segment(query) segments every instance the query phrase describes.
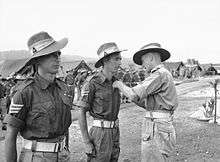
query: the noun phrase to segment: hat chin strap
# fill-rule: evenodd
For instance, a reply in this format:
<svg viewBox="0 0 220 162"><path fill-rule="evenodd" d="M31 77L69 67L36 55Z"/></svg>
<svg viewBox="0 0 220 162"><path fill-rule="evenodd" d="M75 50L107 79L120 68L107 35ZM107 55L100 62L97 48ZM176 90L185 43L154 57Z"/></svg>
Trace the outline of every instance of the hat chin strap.
<svg viewBox="0 0 220 162"><path fill-rule="evenodd" d="M44 39L46 40L42 40L35 43L31 46L30 47L29 49L32 54L34 55L36 53L49 46L56 41L52 39Z"/></svg>

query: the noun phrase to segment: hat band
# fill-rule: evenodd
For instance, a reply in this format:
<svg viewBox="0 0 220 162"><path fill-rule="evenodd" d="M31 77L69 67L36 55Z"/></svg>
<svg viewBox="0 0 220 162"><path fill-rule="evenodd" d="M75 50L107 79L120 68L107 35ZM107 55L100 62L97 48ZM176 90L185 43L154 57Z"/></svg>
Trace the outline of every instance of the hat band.
<svg viewBox="0 0 220 162"><path fill-rule="evenodd" d="M115 52L119 52L119 49L116 47L111 47L107 49L106 49L99 54L100 59L101 58L105 56Z"/></svg>
<svg viewBox="0 0 220 162"><path fill-rule="evenodd" d="M33 55L38 52L47 47L56 41L52 39L44 39L46 40L42 40L35 43L30 47L30 51Z"/></svg>

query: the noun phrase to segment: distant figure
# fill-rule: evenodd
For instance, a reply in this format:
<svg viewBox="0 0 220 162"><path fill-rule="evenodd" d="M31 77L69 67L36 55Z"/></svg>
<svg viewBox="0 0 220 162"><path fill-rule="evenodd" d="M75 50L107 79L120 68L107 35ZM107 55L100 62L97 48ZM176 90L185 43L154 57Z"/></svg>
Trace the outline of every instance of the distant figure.
<svg viewBox="0 0 220 162"><path fill-rule="evenodd" d="M140 78L137 71L134 71L133 73L131 83L132 81L131 86L133 87L137 85L140 81Z"/></svg>
<svg viewBox="0 0 220 162"><path fill-rule="evenodd" d="M123 81L127 86L131 87L131 81L132 79L129 69L126 69L126 73L124 74Z"/></svg>
<svg viewBox="0 0 220 162"><path fill-rule="evenodd" d="M140 70L138 74L139 74L140 80L140 81L144 81L146 76L145 75L145 71L144 70Z"/></svg>
<svg viewBox="0 0 220 162"><path fill-rule="evenodd" d="M65 80L66 84L70 85L74 85L75 79L75 77L73 75L73 71L67 71L67 76L66 74Z"/></svg>
<svg viewBox="0 0 220 162"><path fill-rule="evenodd" d="M122 80L123 80L124 75L125 73L120 69L119 68L117 75L117 79Z"/></svg>
<svg viewBox="0 0 220 162"><path fill-rule="evenodd" d="M84 69L80 70L80 71L77 75L75 79L75 85L77 89L77 99L76 100L78 101L81 95L81 89L84 83L84 82L86 79L88 75L88 71L85 69Z"/></svg>

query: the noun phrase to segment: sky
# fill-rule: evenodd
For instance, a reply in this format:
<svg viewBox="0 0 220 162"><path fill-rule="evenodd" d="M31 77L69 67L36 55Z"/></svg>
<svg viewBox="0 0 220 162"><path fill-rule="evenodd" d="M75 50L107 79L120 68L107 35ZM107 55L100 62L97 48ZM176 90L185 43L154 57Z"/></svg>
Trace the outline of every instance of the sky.
<svg viewBox="0 0 220 162"><path fill-rule="evenodd" d="M59 40L65 37L69 39L68 45L62 50L64 54L73 55L80 55L86 57L93 57L97 58L97 50L102 43L111 42L116 42L120 49L129 49L121 55L125 57L130 57L143 46L149 43L156 42L160 43L162 47L170 51L171 55L170 61L181 61L185 62L188 58L195 59L202 63L220 63L220 0L129 0L39 0L0 0L0 51L27 49L27 41L31 35L41 31L47 31L55 40Z"/></svg>

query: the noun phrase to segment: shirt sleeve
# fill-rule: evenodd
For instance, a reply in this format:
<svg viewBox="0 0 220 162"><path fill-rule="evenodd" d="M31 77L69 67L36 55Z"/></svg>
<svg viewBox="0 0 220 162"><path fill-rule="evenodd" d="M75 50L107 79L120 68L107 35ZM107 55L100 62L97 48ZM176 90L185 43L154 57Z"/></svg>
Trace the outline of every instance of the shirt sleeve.
<svg viewBox="0 0 220 162"><path fill-rule="evenodd" d="M76 106L86 109L88 112L91 108L92 102L93 102L94 94L95 87L94 86L92 83L93 82L86 82L83 86L81 92L81 96L79 100L76 104Z"/></svg>
<svg viewBox="0 0 220 162"><path fill-rule="evenodd" d="M11 103L9 107L9 111L4 120L4 123L6 123L10 125L19 129L22 129L25 125L25 121L27 113L27 109L28 107L25 101L25 97L24 97L23 93L18 91L19 92L16 92L12 98Z"/></svg>
<svg viewBox="0 0 220 162"><path fill-rule="evenodd" d="M163 83L162 81L162 77L159 72L154 72L156 73L153 73L143 81L143 83L136 86L132 88L135 93L140 97L140 99L146 98L149 94L150 95L157 93Z"/></svg>

